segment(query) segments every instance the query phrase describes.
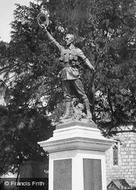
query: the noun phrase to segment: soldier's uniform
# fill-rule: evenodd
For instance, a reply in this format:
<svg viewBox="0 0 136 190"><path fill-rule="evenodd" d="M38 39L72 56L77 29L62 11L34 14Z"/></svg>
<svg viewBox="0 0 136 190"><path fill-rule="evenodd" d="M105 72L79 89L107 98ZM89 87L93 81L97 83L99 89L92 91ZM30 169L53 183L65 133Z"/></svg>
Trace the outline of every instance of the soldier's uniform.
<svg viewBox="0 0 136 190"><path fill-rule="evenodd" d="M60 72L59 75L61 77L63 85L65 99L67 100L72 98L70 97L73 95L73 91L75 91L82 99L86 99L87 97L85 93L84 88L82 82L80 78L80 74L78 69L79 65L79 57L85 60L86 58L82 51L78 48L76 48L72 43L68 49L66 49L62 47L61 50L61 54L60 61L62 62L63 68Z"/></svg>

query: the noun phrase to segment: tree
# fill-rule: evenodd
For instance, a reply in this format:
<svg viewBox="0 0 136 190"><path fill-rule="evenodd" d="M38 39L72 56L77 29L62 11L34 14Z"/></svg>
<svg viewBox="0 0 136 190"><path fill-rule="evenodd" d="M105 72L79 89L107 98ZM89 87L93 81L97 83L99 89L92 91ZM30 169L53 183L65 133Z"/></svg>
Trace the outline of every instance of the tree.
<svg viewBox="0 0 136 190"><path fill-rule="evenodd" d="M101 116L97 118L101 119L100 120L100 126L106 127L106 132L111 134L111 130L116 128L123 124L126 125L131 124L135 125L136 113L135 104L136 106L135 75L135 44L135 21L136 23L135 14L135 1L119 1L92 1L91 8L91 18L93 25L94 31L96 31L96 37L94 37L94 44L96 44L97 52L96 61L95 63L97 68L96 79L96 88L100 91L98 99L98 103L96 107L96 113ZM98 30L98 36L97 34Z"/></svg>
<svg viewBox="0 0 136 190"><path fill-rule="evenodd" d="M41 114L42 107L37 108L30 106L23 106L26 95L24 94L29 92L23 91L23 87L24 83L19 82L16 77L17 74L15 73L14 68L10 65L10 61L13 57L12 58L13 54L11 53L10 46L4 46L8 44L2 42L1 51L1 71L3 71L3 80L5 79L5 82L7 82L5 95L7 100L7 106L0 106L0 144L1 148L0 155L0 174L6 173L7 171L18 172L21 164L25 161L30 160L36 160L40 161L45 160L47 163L48 157L41 147L36 142L47 139L51 136L53 128L49 119L42 112ZM0 84L0 88L4 85L3 81ZM6 64L2 64L5 62L6 60ZM11 55L11 57L8 56Z"/></svg>

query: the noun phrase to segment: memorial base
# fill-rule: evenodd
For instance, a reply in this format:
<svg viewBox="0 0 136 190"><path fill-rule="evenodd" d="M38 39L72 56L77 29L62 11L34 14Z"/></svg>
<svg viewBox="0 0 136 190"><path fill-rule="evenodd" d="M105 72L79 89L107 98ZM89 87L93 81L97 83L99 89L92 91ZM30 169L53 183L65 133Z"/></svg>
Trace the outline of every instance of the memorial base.
<svg viewBox="0 0 136 190"><path fill-rule="evenodd" d="M52 137L46 141L39 142L40 145L44 150L49 152L49 190L106 190L106 178L105 155L105 151L112 145L113 141L103 137L99 129L92 127L85 123L79 122L71 122L68 124L63 124L63 127L58 126L54 133Z"/></svg>

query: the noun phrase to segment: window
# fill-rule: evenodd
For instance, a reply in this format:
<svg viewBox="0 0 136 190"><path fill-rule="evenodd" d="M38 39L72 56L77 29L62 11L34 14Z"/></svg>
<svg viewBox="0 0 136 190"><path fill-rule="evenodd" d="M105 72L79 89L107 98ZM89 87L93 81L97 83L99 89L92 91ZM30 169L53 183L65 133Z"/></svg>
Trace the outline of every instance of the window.
<svg viewBox="0 0 136 190"><path fill-rule="evenodd" d="M118 142L116 142L113 147L113 166L117 166L118 164L118 155L119 151L118 146Z"/></svg>

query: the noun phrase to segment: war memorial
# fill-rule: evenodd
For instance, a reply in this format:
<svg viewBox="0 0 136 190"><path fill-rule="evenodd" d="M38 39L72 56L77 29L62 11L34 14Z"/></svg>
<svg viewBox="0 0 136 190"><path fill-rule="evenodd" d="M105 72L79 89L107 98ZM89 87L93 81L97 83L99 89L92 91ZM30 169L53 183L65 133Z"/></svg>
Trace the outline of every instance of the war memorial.
<svg viewBox="0 0 136 190"><path fill-rule="evenodd" d="M64 66L62 70L58 73L62 81L62 87L64 92L65 106L65 112L56 125L56 128L53 133L53 137L52 137L45 141L39 142L38 143L45 151L49 153L49 190L105 190L107 189L106 175L105 151L111 147L113 141L108 139L103 136L97 126L92 119L92 117L89 106L89 102L82 83L78 69L78 58L81 58L88 67L94 72L94 67L86 57L82 51L82 50L74 46L74 34L67 34L65 38L66 43L66 47L64 47L58 43L50 33L47 28L49 21L48 13L44 10L41 11L44 11L40 13L37 18L39 24L45 31L50 41L56 45L60 52L60 62L62 62ZM77 97L81 99L83 103L79 103L74 104ZM43 21L43 17L46 19ZM73 99L73 94L75 95Z"/></svg>

